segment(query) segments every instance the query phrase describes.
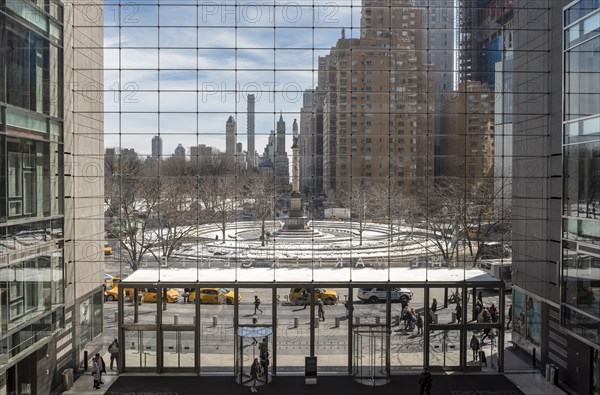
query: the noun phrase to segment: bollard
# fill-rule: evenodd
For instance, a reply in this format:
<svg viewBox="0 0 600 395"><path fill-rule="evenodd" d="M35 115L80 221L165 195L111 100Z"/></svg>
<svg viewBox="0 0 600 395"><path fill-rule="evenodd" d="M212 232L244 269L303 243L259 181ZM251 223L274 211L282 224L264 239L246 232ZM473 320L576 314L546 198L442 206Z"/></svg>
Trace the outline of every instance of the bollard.
<svg viewBox="0 0 600 395"><path fill-rule="evenodd" d="M380 318L382 317L377 316L375 319L377 325L379 325L381 321Z"/></svg>
<svg viewBox="0 0 600 395"><path fill-rule="evenodd" d="M338 328L340 325L340 319L339 317L335 317L335 328Z"/></svg>
<svg viewBox="0 0 600 395"><path fill-rule="evenodd" d="M452 316L451 323L456 323L456 312L452 312Z"/></svg>
<svg viewBox="0 0 600 395"><path fill-rule="evenodd" d="M114 319L116 323L118 320L118 311L115 311L114 314Z"/></svg>
<svg viewBox="0 0 600 395"><path fill-rule="evenodd" d="M196 317L194 314L193 319L193 325L196 325Z"/></svg>
<svg viewBox="0 0 600 395"><path fill-rule="evenodd" d="M319 328L320 319L317 318L314 322L314 328Z"/></svg>
<svg viewBox="0 0 600 395"><path fill-rule="evenodd" d="M398 315L396 315L394 319L395 325L400 325L400 316Z"/></svg>
<svg viewBox="0 0 600 395"><path fill-rule="evenodd" d="M360 317L356 316L358 317L355 317L355 325L360 325Z"/></svg>
<svg viewBox="0 0 600 395"><path fill-rule="evenodd" d="M174 314L174 325L178 325L178 314Z"/></svg>
<svg viewBox="0 0 600 395"><path fill-rule="evenodd" d="M157 314L155 314L155 319L154 320L156 324L158 319L157 317Z"/></svg>
<svg viewBox="0 0 600 395"><path fill-rule="evenodd" d="M299 318L300 317L296 316L294 318L294 328L298 328L299 324Z"/></svg>
<svg viewBox="0 0 600 395"><path fill-rule="evenodd" d="M218 315L217 317L216 315L212 317L213 324L213 328L214 327L218 326Z"/></svg>

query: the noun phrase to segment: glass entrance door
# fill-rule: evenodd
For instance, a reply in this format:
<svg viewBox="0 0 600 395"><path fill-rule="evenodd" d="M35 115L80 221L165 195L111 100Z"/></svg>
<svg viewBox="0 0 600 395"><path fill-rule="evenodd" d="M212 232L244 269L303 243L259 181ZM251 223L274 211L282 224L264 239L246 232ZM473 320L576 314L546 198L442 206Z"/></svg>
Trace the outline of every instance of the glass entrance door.
<svg viewBox="0 0 600 395"><path fill-rule="evenodd" d="M165 371L173 370L182 371L194 371L195 367L195 342L194 331L186 330L171 330L163 332L163 367Z"/></svg>
<svg viewBox="0 0 600 395"><path fill-rule="evenodd" d="M252 386L254 380L250 373L252 365L255 361L259 364L257 386L261 386L269 383L272 379L271 362L270 355L273 348L272 339L273 330L271 325L248 324L249 325L239 325L236 333L235 356L235 376L238 383L245 386Z"/></svg>
<svg viewBox="0 0 600 395"><path fill-rule="evenodd" d="M355 380L359 383L372 386L376 386L388 384L390 380L389 347L389 331L384 324L360 324L355 326L353 331L354 337L353 345L354 343L353 373Z"/></svg>
<svg viewBox="0 0 600 395"><path fill-rule="evenodd" d="M430 331L429 364L431 368L441 368L445 370L461 370L461 362L460 353L461 347L460 330L441 329L443 330L434 330Z"/></svg>

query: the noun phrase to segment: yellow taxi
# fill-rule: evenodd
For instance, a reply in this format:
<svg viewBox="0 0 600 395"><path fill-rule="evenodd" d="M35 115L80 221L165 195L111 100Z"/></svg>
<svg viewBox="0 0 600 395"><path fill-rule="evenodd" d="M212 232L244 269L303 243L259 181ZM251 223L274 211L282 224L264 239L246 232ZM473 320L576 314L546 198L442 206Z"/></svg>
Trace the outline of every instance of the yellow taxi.
<svg viewBox="0 0 600 395"><path fill-rule="evenodd" d="M234 291L224 288L200 288L200 303L205 304L225 304L232 305L234 302ZM196 301L196 293L193 289L189 294L189 303ZM242 301L242 297L238 293L238 304Z"/></svg>
<svg viewBox="0 0 600 395"><path fill-rule="evenodd" d="M157 302L157 292L156 288L140 288L138 291L138 295L141 295L144 302ZM118 300L119 294L119 287L116 283L110 290L106 291L107 296L105 297L109 301L113 301ZM167 289L167 303L176 303L179 298L179 292L174 289ZM124 288L122 293L124 293L125 297L130 298L134 295L134 288Z"/></svg>
<svg viewBox="0 0 600 395"><path fill-rule="evenodd" d="M319 288L315 288L315 302L320 298L325 305L332 305L337 303L339 299L337 292L334 290ZM311 300L310 299L310 289L300 288L291 288L289 295L289 301L301 305ZM306 290L306 301L304 300L303 295L303 290Z"/></svg>
<svg viewBox="0 0 600 395"><path fill-rule="evenodd" d="M104 242L103 247L104 254L105 256L110 255L112 255L112 248L108 242Z"/></svg>

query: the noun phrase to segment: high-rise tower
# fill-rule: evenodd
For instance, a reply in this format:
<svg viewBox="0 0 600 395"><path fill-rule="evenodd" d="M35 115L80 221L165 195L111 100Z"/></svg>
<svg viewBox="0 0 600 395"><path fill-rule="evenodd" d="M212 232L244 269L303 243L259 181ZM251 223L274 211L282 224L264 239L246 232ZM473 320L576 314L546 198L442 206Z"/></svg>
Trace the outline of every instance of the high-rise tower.
<svg viewBox="0 0 600 395"><path fill-rule="evenodd" d="M275 147L274 170L275 176L278 180L279 186L283 189L289 189L289 160L285 149L286 133L286 126L281 113L278 123L277 121L276 142Z"/></svg>
<svg viewBox="0 0 600 395"><path fill-rule="evenodd" d="M236 120L231 115L226 122L226 155L232 158L235 154L237 137L237 133Z"/></svg>
<svg viewBox="0 0 600 395"><path fill-rule="evenodd" d="M255 95L249 94L247 97L247 157L248 167L256 167L255 150Z"/></svg>
<svg viewBox="0 0 600 395"><path fill-rule="evenodd" d="M153 159L157 159L162 156L163 144L162 139L160 136L156 136L152 138L152 157Z"/></svg>

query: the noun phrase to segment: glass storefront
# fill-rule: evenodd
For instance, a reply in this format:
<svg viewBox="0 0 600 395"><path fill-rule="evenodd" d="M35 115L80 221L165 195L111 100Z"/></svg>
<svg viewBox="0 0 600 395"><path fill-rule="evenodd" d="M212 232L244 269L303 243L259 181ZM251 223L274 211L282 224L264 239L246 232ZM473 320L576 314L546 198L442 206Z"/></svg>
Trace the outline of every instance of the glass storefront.
<svg viewBox="0 0 600 395"><path fill-rule="evenodd" d="M470 346L471 336L481 339L481 348L493 362L484 367L489 370L501 370L504 344L504 315L498 311L504 304L504 289L492 284L475 283L458 286L446 284L437 287L420 287L416 284L378 285L378 287L346 288L338 284L303 284L280 288L254 284L207 288L197 283L162 284L171 291L184 289L187 294L184 304L157 303L145 293L144 285L126 280L123 291L132 293L135 288L145 297L135 305L127 298L119 299L120 316L119 335L126 346L124 350L125 364L121 369L125 372L141 371L166 372L182 369L203 374L234 373L245 383L253 359L261 356L261 341L268 344L268 366L270 374L300 374L304 372L306 356L317 356L317 371L323 374L356 372L358 381L385 381L389 374L419 370L425 365L435 369L467 370L482 369L482 365L473 362ZM487 317L470 320L470 310L457 308L463 298L455 299L456 288L461 295L468 290L476 290L485 307L485 312L492 311ZM253 337L249 334L268 331L268 335ZM425 307L424 294L430 295L430 302ZM431 312L434 298L440 305ZM334 300L326 305L319 303L330 298ZM389 293L390 303L385 302Z"/></svg>

